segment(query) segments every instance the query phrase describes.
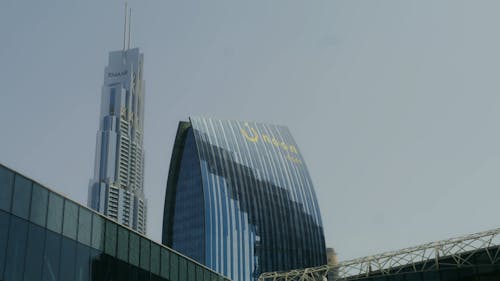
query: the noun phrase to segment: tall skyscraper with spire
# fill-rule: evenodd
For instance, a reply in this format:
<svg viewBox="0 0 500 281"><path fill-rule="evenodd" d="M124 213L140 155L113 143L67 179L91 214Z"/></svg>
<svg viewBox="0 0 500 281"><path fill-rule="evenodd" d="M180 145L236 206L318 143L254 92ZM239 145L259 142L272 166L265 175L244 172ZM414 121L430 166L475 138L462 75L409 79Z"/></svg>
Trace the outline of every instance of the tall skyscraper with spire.
<svg viewBox="0 0 500 281"><path fill-rule="evenodd" d="M129 49L125 47L125 39L123 50L110 52L108 64L105 68L104 75L104 84L102 88L101 108L99 123L99 129L97 133L94 175L89 185L88 205L97 211L143 234L146 232L146 203L143 186L144 178L144 158L143 139L145 84L143 78L143 55L138 48Z"/></svg>

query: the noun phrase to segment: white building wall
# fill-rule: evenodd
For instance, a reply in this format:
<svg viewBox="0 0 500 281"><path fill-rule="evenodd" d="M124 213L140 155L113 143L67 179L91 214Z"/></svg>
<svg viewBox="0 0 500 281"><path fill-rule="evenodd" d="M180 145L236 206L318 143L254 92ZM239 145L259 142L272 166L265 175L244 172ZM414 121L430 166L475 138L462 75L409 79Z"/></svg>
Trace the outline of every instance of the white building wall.
<svg viewBox="0 0 500 281"><path fill-rule="evenodd" d="M146 202L143 189L144 173L143 126L144 116L144 82L142 78L143 72L143 54L137 48L124 51L114 51L109 54L109 61L104 73L104 84L102 88L100 119L96 142L96 155L93 179L90 181L88 203L90 207L129 227L142 233L146 232Z"/></svg>

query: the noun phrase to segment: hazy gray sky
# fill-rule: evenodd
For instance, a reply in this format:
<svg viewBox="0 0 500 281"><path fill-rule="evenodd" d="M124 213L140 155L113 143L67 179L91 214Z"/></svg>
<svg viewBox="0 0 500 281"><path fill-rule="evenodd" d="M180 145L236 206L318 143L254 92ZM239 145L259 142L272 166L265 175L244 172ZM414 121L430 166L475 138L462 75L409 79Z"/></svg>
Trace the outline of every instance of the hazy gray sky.
<svg viewBox="0 0 500 281"><path fill-rule="evenodd" d="M327 245L335 247L343 260L499 227L498 202L500 195L500 33L499 1L291 1L129 1L132 10L132 46L139 46L145 55L146 102L145 131L146 167L145 191L149 201L148 235L160 241L164 194L171 151L178 121L193 115L261 121L285 125L290 128L305 158L315 185L324 222ZM123 1L21 1L5 0L0 3L0 162L84 204L87 198L87 186L92 174L104 68L108 51L121 49L123 32Z"/></svg>

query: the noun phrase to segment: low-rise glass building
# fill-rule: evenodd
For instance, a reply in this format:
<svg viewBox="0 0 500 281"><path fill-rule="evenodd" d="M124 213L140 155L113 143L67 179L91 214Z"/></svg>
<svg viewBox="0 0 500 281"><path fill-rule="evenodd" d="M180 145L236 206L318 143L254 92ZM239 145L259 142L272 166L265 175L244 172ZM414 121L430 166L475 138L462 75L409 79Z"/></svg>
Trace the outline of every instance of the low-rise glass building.
<svg viewBox="0 0 500 281"><path fill-rule="evenodd" d="M178 281L183 280L202 281L229 280L200 264L168 248L163 246L128 228L124 227L69 199L0 164L0 281L66 281L70 280L89 281L127 280L132 281L165 280Z"/></svg>

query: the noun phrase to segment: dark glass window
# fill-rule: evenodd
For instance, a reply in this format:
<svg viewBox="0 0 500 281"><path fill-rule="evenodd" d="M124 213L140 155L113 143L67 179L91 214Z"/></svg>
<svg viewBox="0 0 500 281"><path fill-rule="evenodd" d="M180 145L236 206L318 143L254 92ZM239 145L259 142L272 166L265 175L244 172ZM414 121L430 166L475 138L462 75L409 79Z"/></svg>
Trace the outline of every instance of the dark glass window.
<svg viewBox="0 0 500 281"><path fill-rule="evenodd" d="M60 235L50 231L46 231L46 235L44 251L44 261L42 277L42 281L55 281L59 280L58 277L59 270L60 256L61 237Z"/></svg>
<svg viewBox="0 0 500 281"><path fill-rule="evenodd" d="M132 265L137 266L139 266L139 237L137 234L130 232L129 240L129 261Z"/></svg>
<svg viewBox="0 0 500 281"><path fill-rule="evenodd" d="M462 268L461 267L459 271L460 279L462 281L471 281L476 280L473 278L477 275L476 270L476 268L472 266L468 267Z"/></svg>
<svg viewBox="0 0 500 281"><path fill-rule="evenodd" d="M163 248L161 248L160 253L161 264L160 269L161 272L160 273L161 276L168 279L169 277L170 267L170 263L169 259L170 253L167 249Z"/></svg>
<svg viewBox="0 0 500 281"><path fill-rule="evenodd" d="M92 226L92 247L100 251L104 250L103 249L104 239L104 219L100 216L99 215L94 213L93 215Z"/></svg>
<svg viewBox="0 0 500 281"><path fill-rule="evenodd" d="M434 281L434 280L438 281L440 277L439 272L437 271L430 271L426 272L422 272L423 280L429 280Z"/></svg>
<svg viewBox="0 0 500 281"><path fill-rule="evenodd" d="M45 237L45 230L41 227L30 223L27 244L26 258L25 263L25 270L24 281L34 281L41 280L42 272L43 260L43 256Z"/></svg>
<svg viewBox="0 0 500 281"><path fill-rule="evenodd" d="M76 241L65 237L63 237L62 240L61 254L60 273L59 277L61 281L68 280L75 280L75 270L76 248Z"/></svg>
<svg viewBox="0 0 500 281"><path fill-rule="evenodd" d="M102 256L103 268L103 273L101 277L103 281L113 280L117 280L117 271L116 264L117 260L107 255Z"/></svg>
<svg viewBox="0 0 500 281"><path fill-rule="evenodd" d="M115 115L115 111L116 97L116 88L111 88L110 91L110 92L109 111L111 115ZM119 114L120 113L116 114L119 115Z"/></svg>
<svg viewBox="0 0 500 281"><path fill-rule="evenodd" d="M405 276L405 281L422 281L421 277L421 273L419 272L415 273L407 273Z"/></svg>
<svg viewBox="0 0 500 281"><path fill-rule="evenodd" d="M118 260L116 260L116 265L117 269L116 276L117 276L116 280L122 281L126 281L129 280L129 274L128 270L129 268L129 264L126 262Z"/></svg>
<svg viewBox="0 0 500 281"><path fill-rule="evenodd" d="M147 239L143 237L141 237L140 240L140 244L141 248L140 253L140 266L141 268L149 271L150 269L149 264L150 266L150 241Z"/></svg>
<svg viewBox="0 0 500 281"><path fill-rule="evenodd" d="M117 254L117 258L123 261L128 262L128 250L129 246L128 241L129 231L123 227L119 226L118 227L118 241Z"/></svg>
<svg viewBox="0 0 500 281"><path fill-rule="evenodd" d="M449 269L441 271L441 281L453 281L458 280L458 270L455 268L451 269Z"/></svg>
<svg viewBox="0 0 500 281"><path fill-rule="evenodd" d="M76 281L90 281L90 273L91 263L90 252L90 248L86 246L79 243L77 243L76 261L75 278Z"/></svg>
<svg viewBox="0 0 500 281"><path fill-rule="evenodd" d="M91 273L90 273L92 281L96 281L100 280L98 276L102 276L102 268L101 257L103 256L101 251L93 248L90 248L90 259L91 259L90 263Z"/></svg>
<svg viewBox="0 0 500 281"><path fill-rule="evenodd" d="M12 193L12 192L14 173L0 166L0 191L1 189L0 196L0 209L3 210L10 212Z"/></svg>
<svg viewBox="0 0 500 281"><path fill-rule="evenodd" d="M15 175L15 181L13 195L12 213L18 216L23 218L28 219L29 215L29 211L31 195L31 190L32 182L29 180L19 175Z"/></svg>
<svg viewBox="0 0 500 281"><path fill-rule="evenodd" d="M91 246L91 231L92 217L92 213L88 210L82 207L81 206L79 211L78 226L78 242L82 243L88 246Z"/></svg>
<svg viewBox="0 0 500 281"><path fill-rule="evenodd" d="M47 189L46 189L35 183L33 185L30 216L30 221L41 226L45 227L47 208L48 197L48 193Z"/></svg>
<svg viewBox="0 0 500 281"><path fill-rule="evenodd" d="M76 240L77 229L78 219L78 206L74 203L68 200L65 200L64 207L64 212L63 235L72 239Z"/></svg>
<svg viewBox="0 0 500 281"><path fill-rule="evenodd" d="M117 256L116 255L117 232L117 225L114 223L106 219L105 243L105 253L113 257Z"/></svg>
<svg viewBox="0 0 500 281"><path fill-rule="evenodd" d="M160 246L155 243L151 243L151 272L154 274L159 275L160 273Z"/></svg>
<svg viewBox="0 0 500 281"><path fill-rule="evenodd" d="M47 227L48 229L58 233L61 233L62 226L63 204L63 199L62 197L58 195L53 193L49 193L49 201L47 221Z"/></svg>
<svg viewBox="0 0 500 281"><path fill-rule="evenodd" d="M25 221L14 216L11 216L11 221L6 256L7 257L5 265L4 280L22 280L22 276L24 267L24 261L26 246L26 239L28 231L28 223Z"/></svg>
<svg viewBox="0 0 500 281"><path fill-rule="evenodd" d="M6 254L7 243L8 241L9 221L10 215L2 211L0 211L0 280L3 280L4 264L5 264Z"/></svg>

